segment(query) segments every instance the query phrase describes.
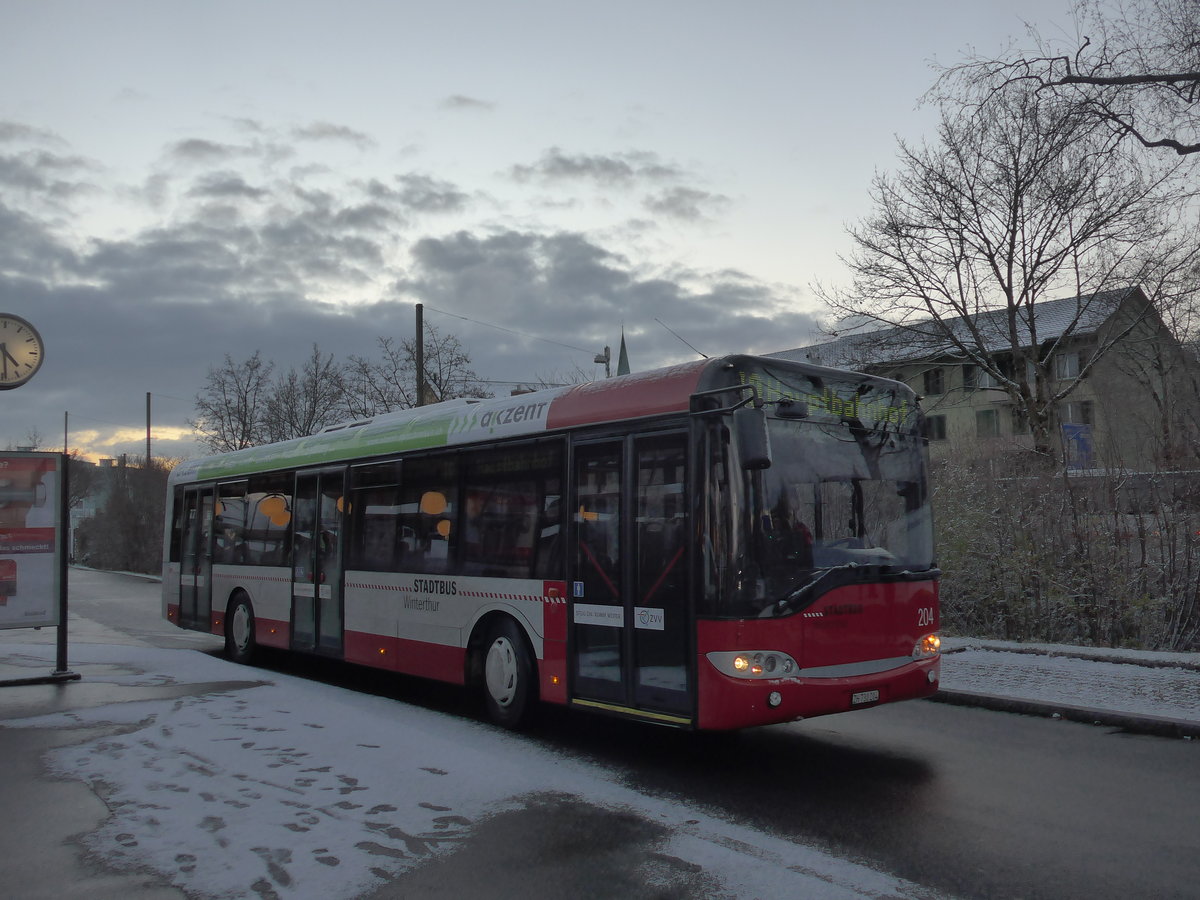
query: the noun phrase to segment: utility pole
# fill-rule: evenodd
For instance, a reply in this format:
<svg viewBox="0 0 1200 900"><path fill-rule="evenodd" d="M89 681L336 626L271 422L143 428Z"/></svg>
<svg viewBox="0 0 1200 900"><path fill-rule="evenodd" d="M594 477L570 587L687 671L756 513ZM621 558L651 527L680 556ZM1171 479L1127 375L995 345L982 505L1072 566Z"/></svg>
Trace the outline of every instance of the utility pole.
<svg viewBox="0 0 1200 900"><path fill-rule="evenodd" d="M146 455L145 468L148 472L151 462L151 393L146 391Z"/></svg>
<svg viewBox="0 0 1200 900"><path fill-rule="evenodd" d="M416 303L416 312L415 356L416 376L416 406L423 406L425 402L425 385L423 339L423 303Z"/></svg>
<svg viewBox="0 0 1200 900"><path fill-rule="evenodd" d="M611 351L610 347L606 345L604 349L603 353L595 355L594 364L604 364L607 378L611 378Z"/></svg>

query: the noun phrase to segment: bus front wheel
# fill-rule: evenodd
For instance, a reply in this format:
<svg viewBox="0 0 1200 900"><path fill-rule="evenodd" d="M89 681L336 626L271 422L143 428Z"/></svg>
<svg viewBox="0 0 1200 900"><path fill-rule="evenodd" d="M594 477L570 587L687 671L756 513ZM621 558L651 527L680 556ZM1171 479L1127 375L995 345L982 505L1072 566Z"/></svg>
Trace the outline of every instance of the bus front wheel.
<svg viewBox="0 0 1200 900"><path fill-rule="evenodd" d="M225 630L225 655L229 660L246 665L251 662L256 648L254 615L249 599L243 593L232 600L227 612Z"/></svg>
<svg viewBox="0 0 1200 900"><path fill-rule="evenodd" d="M535 666L525 638L519 627L512 619L505 618L498 621L491 629L485 645L483 664L483 692L488 718L495 723L507 728L518 728L529 720L537 701Z"/></svg>

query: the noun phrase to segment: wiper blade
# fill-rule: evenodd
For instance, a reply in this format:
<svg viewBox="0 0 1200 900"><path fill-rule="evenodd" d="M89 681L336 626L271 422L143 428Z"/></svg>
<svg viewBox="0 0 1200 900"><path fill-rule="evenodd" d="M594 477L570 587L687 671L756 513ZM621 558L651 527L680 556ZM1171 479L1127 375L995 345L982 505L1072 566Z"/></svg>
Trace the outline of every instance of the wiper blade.
<svg viewBox="0 0 1200 900"><path fill-rule="evenodd" d="M775 615L782 615L803 599L811 592L813 588L834 572L858 569L861 565L855 561L842 564L829 567L813 574L810 578L774 604Z"/></svg>

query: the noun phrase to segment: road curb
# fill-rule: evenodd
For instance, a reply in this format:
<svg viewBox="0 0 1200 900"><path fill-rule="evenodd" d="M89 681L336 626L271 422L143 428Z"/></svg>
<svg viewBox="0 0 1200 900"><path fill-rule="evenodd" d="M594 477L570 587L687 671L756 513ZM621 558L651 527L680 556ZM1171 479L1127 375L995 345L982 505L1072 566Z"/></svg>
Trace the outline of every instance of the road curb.
<svg viewBox="0 0 1200 900"><path fill-rule="evenodd" d="M1163 717L1095 709L1041 701L1037 701L970 692L943 689L927 699L953 705L978 707L992 710L1067 720L1118 728L1134 733L1190 739L1200 738L1200 722Z"/></svg>

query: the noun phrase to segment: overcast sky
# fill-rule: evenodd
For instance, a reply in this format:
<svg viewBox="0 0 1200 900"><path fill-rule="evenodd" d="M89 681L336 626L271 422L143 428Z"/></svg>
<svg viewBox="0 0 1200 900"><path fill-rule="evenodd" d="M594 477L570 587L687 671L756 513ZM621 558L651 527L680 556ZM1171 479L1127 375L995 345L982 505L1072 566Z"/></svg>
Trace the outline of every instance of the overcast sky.
<svg viewBox="0 0 1200 900"><path fill-rule="evenodd" d="M811 284L844 282L845 225L869 213L869 180L894 162L897 136L918 140L930 130L934 114L917 103L935 78L932 62L951 64L970 46L986 52L1025 38L1024 22L1070 34L1066 0L859 2L623 2L314 2L79 2L0 0L0 310L30 319L47 343L46 363L27 386L0 394L0 447L21 445L36 431L47 449L61 449L66 412L70 447L94 457L145 453L145 393L153 393L154 455L189 456L198 452L186 424L210 366L260 353L282 370L301 365L315 342L326 352L372 356L378 337L412 337L415 302L426 304L426 322L458 336L484 379L521 382L579 369L603 377L593 356L625 335L635 372L694 357L695 353L768 352L811 343L823 314Z"/></svg>

